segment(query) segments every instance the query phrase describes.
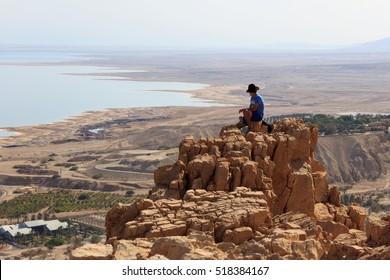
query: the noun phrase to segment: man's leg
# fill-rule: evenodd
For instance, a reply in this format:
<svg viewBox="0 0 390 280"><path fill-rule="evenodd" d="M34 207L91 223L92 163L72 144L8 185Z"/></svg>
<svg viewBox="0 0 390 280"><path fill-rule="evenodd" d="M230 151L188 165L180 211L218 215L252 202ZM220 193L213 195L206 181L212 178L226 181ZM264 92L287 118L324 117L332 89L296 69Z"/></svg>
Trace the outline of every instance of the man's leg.
<svg viewBox="0 0 390 280"><path fill-rule="evenodd" d="M243 122L239 121L236 125L237 128L240 129L246 126Z"/></svg>
<svg viewBox="0 0 390 280"><path fill-rule="evenodd" d="M247 109L247 110L244 111L243 114L245 120L248 125L249 129L252 127L250 127L251 125L252 111Z"/></svg>

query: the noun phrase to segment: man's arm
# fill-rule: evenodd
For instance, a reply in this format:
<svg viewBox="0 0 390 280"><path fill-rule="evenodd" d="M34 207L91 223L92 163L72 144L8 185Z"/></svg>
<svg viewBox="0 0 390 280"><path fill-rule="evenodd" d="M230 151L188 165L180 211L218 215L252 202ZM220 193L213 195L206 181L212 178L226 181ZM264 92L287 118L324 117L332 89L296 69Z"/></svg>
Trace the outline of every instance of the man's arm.
<svg viewBox="0 0 390 280"><path fill-rule="evenodd" d="M249 108L249 110L253 111L253 112L257 111L257 110L259 106L259 104L255 103L256 104L251 104Z"/></svg>
<svg viewBox="0 0 390 280"><path fill-rule="evenodd" d="M257 110L260 105L256 103L257 104L250 104L249 108L244 108L239 110L239 113L241 113L247 110L253 111L253 112Z"/></svg>

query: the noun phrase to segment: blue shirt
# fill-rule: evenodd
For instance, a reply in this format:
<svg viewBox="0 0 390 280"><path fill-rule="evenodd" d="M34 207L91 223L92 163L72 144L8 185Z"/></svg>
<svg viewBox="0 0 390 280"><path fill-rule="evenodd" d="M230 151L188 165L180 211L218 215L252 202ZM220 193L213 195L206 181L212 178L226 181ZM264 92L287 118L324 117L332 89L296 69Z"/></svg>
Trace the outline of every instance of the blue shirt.
<svg viewBox="0 0 390 280"><path fill-rule="evenodd" d="M257 111L256 111L258 115L262 118L264 117L264 100L262 96L261 95L257 95L253 97L251 97L250 102L252 104L259 104Z"/></svg>

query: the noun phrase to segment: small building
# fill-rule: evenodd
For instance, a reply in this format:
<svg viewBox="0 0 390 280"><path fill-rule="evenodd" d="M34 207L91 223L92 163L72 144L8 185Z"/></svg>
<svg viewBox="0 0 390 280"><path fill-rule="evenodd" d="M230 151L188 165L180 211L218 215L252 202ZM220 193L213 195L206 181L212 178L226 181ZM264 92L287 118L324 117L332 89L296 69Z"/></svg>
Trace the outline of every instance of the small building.
<svg viewBox="0 0 390 280"><path fill-rule="evenodd" d="M66 222L61 222L58 220L48 220L50 221L46 221L46 224L47 234L54 235L57 233L60 228L64 229L68 228L68 223Z"/></svg>
<svg viewBox="0 0 390 280"><path fill-rule="evenodd" d="M20 226L22 225L18 224L16 225L9 225L1 226L0 229L0 234L3 238L6 241L10 242L14 242L23 237L27 237L30 238L33 229L29 228L22 227Z"/></svg>
<svg viewBox="0 0 390 280"><path fill-rule="evenodd" d="M34 231L41 235L56 235L60 228L65 229L69 227L68 222L61 222L58 220L51 220L47 221L41 220L35 220L33 221L27 221L23 223L14 225L6 225L0 227L0 236L2 236L5 241L9 242L13 242L17 241L20 237L26 237L30 238Z"/></svg>
<svg viewBox="0 0 390 280"><path fill-rule="evenodd" d="M27 221L21 224L21 227L25 228L29 228L36 232L37 232L40 234L44 234L46 229L46 224L47 222L43 220L35 220L31 221Z"/></svg>

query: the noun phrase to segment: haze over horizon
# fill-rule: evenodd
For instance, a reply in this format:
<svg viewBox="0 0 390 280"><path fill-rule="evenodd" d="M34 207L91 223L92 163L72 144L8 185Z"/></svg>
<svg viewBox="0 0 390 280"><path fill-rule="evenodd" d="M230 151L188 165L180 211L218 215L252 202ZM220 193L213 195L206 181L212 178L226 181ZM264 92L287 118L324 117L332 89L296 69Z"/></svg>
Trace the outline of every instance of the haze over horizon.
<svg viewBox="0 0 390 280"><path fill-rule="evenodd" d="M340 46L358 44L382 39L390 36L390 2L386 0L367 0L355 1L321 0L317 1L299 0L294 1L282 0L269 1L263 0L185 0L169 0L161 1L145 0L141 1L117 0L112 1L102 0L54 0L1 0L0 23L2 30L0 45L64 45L87 46L127 46L137 48L243 48L243 49L282 45L286 43L302 43L314 46Z"/></svg>

